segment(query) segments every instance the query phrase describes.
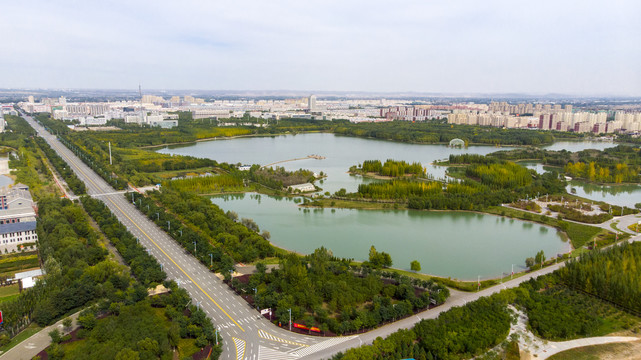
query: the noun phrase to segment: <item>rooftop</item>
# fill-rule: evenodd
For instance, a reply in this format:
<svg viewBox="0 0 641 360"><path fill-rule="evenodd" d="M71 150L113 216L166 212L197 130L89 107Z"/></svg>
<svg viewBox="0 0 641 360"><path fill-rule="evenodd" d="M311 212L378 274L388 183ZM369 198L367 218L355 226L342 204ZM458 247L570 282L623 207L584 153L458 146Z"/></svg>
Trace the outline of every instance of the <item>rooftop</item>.
<svg viewBox="0 0 641 360"><path fill-rule="evenodd" d="M18 232L31 231L36 229L36 221L32 221L28 222L24 222L4 224L0 224L0 234L5 234Z"/></svg>

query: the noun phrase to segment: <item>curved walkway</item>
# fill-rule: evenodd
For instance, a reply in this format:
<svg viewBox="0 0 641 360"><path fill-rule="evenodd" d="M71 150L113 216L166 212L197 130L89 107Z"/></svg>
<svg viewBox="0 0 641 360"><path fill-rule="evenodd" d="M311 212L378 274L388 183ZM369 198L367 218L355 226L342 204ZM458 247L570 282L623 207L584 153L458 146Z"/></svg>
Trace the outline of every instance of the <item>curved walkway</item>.
<svg viewBox="0 0 641 360"><path fill-rule="evenodd" d="M518 318L517 324L511 327L510 334L515 333L519 335L519 346L522 351L528 353L538 359L545 359L553 355L570 349L588 346L624 342L629 342L641 340L641 338L629 336L608 336L584 338L560 342L546 341L534 335L531 331L527 329L527 316L522 312L511 306L509 307L517 314Z"/></svg>
<svg viewBox="0 0 641 360"><path fill-rule="evenodd" d="M23 341L4 353L0 355L0 359L5 360L27 360L31 359L51 344L51 339L49 335L49 332L55 329L59 329L61 333L66 334L62 323L65 317L52 325L46 327ZM73 320L72 330L78 327L76 320L80 312L79 311L69 316Z"/></svg>

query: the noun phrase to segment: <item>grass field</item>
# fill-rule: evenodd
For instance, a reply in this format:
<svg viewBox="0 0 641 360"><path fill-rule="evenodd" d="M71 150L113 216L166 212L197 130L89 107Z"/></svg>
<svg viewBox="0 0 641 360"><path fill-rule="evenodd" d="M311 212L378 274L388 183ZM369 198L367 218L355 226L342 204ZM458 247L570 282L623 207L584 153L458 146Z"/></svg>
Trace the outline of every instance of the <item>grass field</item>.
<svg viewBox="0 0 641 360"><path fill-rule="evenodd" d="M617 343L588 346L567 350L554 355L548 358L550 360L595 360L606 359L637 360L641 359L641 341L637 341L632 343Z"/></svg>
<svg viewBox="0 0 641 360"><path fill-rule="evenodd" d="M26 271L35 268L39 268L39 264L38 257L36 252L26 252L24 253L19 253L4 255L0 257L0 276L13 277L16 272Z"/></svg>
<svg viewBox="0 0 641 360"><path fill-rule="evenodd" d="M13 338L9 343L2 347L0 347L0 352L4 353L30 337L41 330L42 328L38 326L34 323L33 323Z"/></svg>
<svg viewBox="0 0 641 360"><path fill-rule="evenodd" d="M14 284L12 285L0 287L0 303L9 300L18 296L19 294L19 286L18 284Z"/></svg>

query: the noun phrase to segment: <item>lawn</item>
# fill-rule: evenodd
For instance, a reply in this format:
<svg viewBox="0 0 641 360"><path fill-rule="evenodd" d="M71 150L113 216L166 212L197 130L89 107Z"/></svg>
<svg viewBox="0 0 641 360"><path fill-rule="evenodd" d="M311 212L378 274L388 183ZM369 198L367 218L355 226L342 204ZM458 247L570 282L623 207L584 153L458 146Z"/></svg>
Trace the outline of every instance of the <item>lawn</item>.
<svg viewBox="0 0 641 360"><path fill-rule="evenodd" d="M31 325L21 332L14 337L9 343L4 346L0 348L0 351L3 353L9 350L38 332L43 328L38 326L33 322Z"/></svg>
<svg viewBox="0 0 641 360"><path fill-rule="evenodd" d="M639 359L639 351L641 351L641 345L636 343L617 343L597 345L581 347L564 351L547 358L550 360L597 360L606 358L617 359L631 359L629 358Z"/></svg>
<svg viewBox="0 0 641 360"><path fill-rule="evenodd" d="M12 285L0 287L0 302L3 302L16 297L19 295L19 286L18 284L14 284Z"/></svg>

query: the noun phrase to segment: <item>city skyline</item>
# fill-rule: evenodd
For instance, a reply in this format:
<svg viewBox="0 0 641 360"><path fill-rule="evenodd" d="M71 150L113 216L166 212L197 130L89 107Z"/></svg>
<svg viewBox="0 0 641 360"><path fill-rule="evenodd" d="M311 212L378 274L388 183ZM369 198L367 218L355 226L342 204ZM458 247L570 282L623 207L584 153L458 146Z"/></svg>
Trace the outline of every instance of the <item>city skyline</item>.
<svg viewBox="0 0 641 360"><path fill-rule="evenodd" d="M641 11L641 5L631 1L620 1L613 5L604 5L597 2L561 3L545 1L528 8L505 1L477 3L469 1L439 4L408 1L394 8L383 2L287 2L267 3L246 1L238 4L214 4L184 3L179 7L169 3L120 3L100 4L34 1L27 3L9 3L0 17L0 28L7 35L0 65L6 70L2 88L21 88L127 89L142 84L143 88L164 89L279 90L319 92L332 91L445 93L450 94L491 94L496 93L641 96L641 67L638 62L641 49L637 41L641 26L633 17Z"/></svg>

